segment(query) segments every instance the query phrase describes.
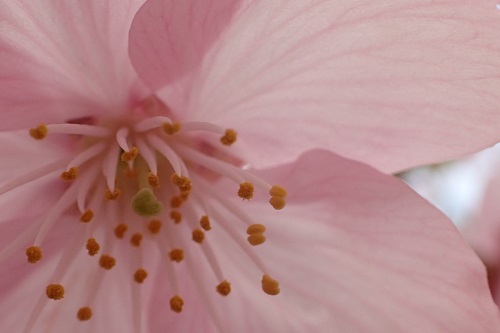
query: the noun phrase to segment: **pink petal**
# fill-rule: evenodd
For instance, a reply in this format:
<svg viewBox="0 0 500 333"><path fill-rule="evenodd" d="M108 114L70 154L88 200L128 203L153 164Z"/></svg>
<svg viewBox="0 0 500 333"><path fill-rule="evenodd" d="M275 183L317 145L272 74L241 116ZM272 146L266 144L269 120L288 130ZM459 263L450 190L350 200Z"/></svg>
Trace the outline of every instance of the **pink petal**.
<svg viewBox="0 0 500 333"><path fill-rule="evenodd" d="M198 69L206 53L219 36L221 32L230 22L234 14L244 0L213 0L195 1L149 0L141 8L134 19L130 32L130 56L137 71L143 80L154 90L174 81L189 73Z"/></svg>
<svg viewBox="0 0 500 333"><path fill-rule="evenodd" d="M0 6L0 18L2 25L0 36L0 50L2 60L0 64L0 107L2 111L0 118L0 129L24 128L36 125L40 122L60 122L104 112L111 114L122 112L129 106L137 91L137 79L128 57L128 30L133 16L144 0L79 1L55 0L23 0L3 2Z"/></svg>
<svg viewBox="0 0 500 333"><path fill-rule="evenodd" d="M153 333L162 332L168 327L173 332L189 332L209 324L206 312L211 309L219 319L220 329L207 328L207 332L354 332L430 332L443 333L494 332L500 328L498 311L492 300L487 286L484 266L465 243L453 225L439 212L397 179L383 175L369 167L323 151L314 151L304 155L295 163L260 173L264 178L287 186L289 195L286 208L279 212L271 211L267 203L255 198L249 202L252 216L255 220L266 225L266 243L255 248L255 252L268 264L271 275L280 281L281 294L272 298L259 290L260 273L219 229L214 228L207 237L223 267L224 274L232 284L231 294L225 299L212 292L215 281L210 282L210 274L197 275L212 298L210 308L199 302L199 291L185 303L194 303L189 321L165 319L161 311L150 315L150 326ZM168 306L167 301L156 296L153 308L160 309Z"/></svg>
<svg viewBox="0 0 500 333"><path fill-rule="evenodd" d="M395 1L376 0L304 1L282 1L257 1L229 26L205 60L198 78L194 79L188 112L193 119L211 121L238 130L244 139L240 145L246 159L261 167L288 160L313 147L324 147L348 157L366 162L382 170L393 172L413 166L439 161L479 150L498 141L500 90L498 78L500 74L499 12L494 1L462 0L458 1L426 0L416 4L413 0ZM175 41L180 38L176 31L170 31L167 38ZM182 38L189 42L193 36L182 30ZM167 16L161 26L171 24ZM279 145L282 149L278 152L273 148ZM165 61L172 60L166 55Z"/></svg>

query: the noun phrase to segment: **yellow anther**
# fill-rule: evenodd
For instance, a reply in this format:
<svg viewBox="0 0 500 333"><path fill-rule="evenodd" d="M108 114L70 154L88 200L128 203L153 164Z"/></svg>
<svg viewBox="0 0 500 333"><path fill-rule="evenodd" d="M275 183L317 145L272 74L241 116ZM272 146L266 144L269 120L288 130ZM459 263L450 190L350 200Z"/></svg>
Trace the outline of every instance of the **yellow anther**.
<svg viewBox="0 0 500 333"><path fill-rule="evenodd" d="M34 128L31 128L29 131L30 136L35 139L37 140L41 140L45 138L46 137L48 133L48 129L46 125L42 123L38 127Z"/></svg>
<svg viewBox="0 0 500 333"><path fill-rule="evenodd" d="M182 249L174 248L169 252L169 256L171 260L177 262L177 263L181 262L184 258L184 253Z"/></svg>
<svg viewBox="0 0 500 333"><path fill-rule="evenodd" d="M88 249L88 253L91 257L92 256L96 255L99 251L100 250L100 246L98 242L93 238L89 238L87 241L86 246L87 251Z"/></svg>
<svg viewBox="0 0 500 333"><path fill-rule="evenodd" d="M123 239L124 237L125 232L128 230L128 226L125 224L120 224L116 226L114 230L115 236L119 239Z"/></svg>
<svg viewBox="0 0 500 333"><path fill-rule="evenodd" d="M77 313L77 318L81 321L85 321L89 320L92 316L92 311L90 307L86 306L79 309Z"/></svg>
<svg viewBox="0 0 500 333"><path fill-rule="evenodd" d="M192 188L191 181L189 178L175 174L173 174L171 178L172 183L176 186L177 186L181 194L189 194Z"/></svg>
<svg viewBox="0 0 500 333"><path fill-rule="evenodd" d="M226 280L224 280L218 285L217 285L216 289L221 295L226 296L230 293L231 289L230 283Z"/></svg>
<svg viewBox="0 0 500 333"><path fill-rule="evenodd" d="M287 194L287 190L282 187L278 185L273 185L269 192L269 194L273 197L275 197L286 198Z"/></svg>
<svg viewBox="0 0 500 333"><path fill-rule="evenodd" d="M62 179L67 182L70 182L76 179L78 175L78 168L76 167L71 167L69 170L62 172L60 176L61 178Z"/></svg>
<svg viewBox="0 0 500 333"><path fill-rule="evenodd" d="M120 196L121 192L119 189L115 189L114 191L109 190L111 189L106 189L105 194L105 198L108 200L115 200Z"/></svg>
<svg viewBox="0 0 500 333"><path fill-rule="evenodd" d="M160 187L159 178L158 176L151 172L149 172L148 175L148 184L154 189L156 189Z"/></svg>
<svg viewBox="0 0 500 333"><path fill-rule="evenodd" d="M266 275L263 275L261 283L262 283L262 288L265 293L271 295L277 295L280 293L279 282L276 280L272 279L269 275L265 274Z"/></svg>
<svg viewBox="0 0 500 333"><path fill-rule="evenodd" d="M266 227L264 225L260 224L251 224L247 229L247 234L249 235L256 234L260 234L265 232L266 231Z"/></svg>
<svg viewBox="0 0 500 333"><path fill-rule="evenodd" d="M284 198L278 197L271 197L269 201L269 202L274 209L279 210L283 209L286 205L286 202Z"/></svg>
<svg viewBox="0 0 500 333"><path fill-rule="evenodd" d="M143 237L142 234L138 233L134 233L131 237L130 242L134 247L138 247L142 244L141 243Z"/></svg>
<svg viewBox="0 0 500 333"><path fill-rule="evenodd" d="M194 229L192 233L192 240L198 243L202 243L204 239L205 236L203 231L199 229Z"/></svg>
<svg viewBox="0 0 500 333"><path fill-rule="evenodd" d="M243 199L250 200L253 196L254 191L254 187L252 183L248 182L243 182L242 184L241 182L238 192L238 196Z"/></svg>
<svg viewBox="0 0 500 333"><path fill-rule="evenodd" d="M262 233L256 233L258 234L253 234L247 237L248 242L253 246L255 246L263 244L265 242L266 238Z"/></svg>
<svg viewBox="0 0 500 333"><path fill-rule="evenodd" d="M139 215L145 217L150 217L155 216L161 213L163 206L157 199L153 192L150 188L142 188L136 193L132 199L132 207L135 212Z"/></svg>
<svg viewBox="0 0 500 333"><path fill-rule="evenodd" d="M210 221L208 216L205 215L201 217L200 222L200 226L206 231L207 231L211 230L211 226Z"/></svg>
<svg viewBox="0 0 500 333"><path fill-rule="evenodd" d="M80 222L87 223L91 221L93 219L94 215L93 211L89 209L88 209L81 215Z"/></svg>
<svg viewBox="0 0 500 333"><path fill-rule="evenodd" d="M170 202L170 206L173 208L180 208L182 204L184 201L182 197L178 196L175 196L171 198Z"/></svg>
<svg viewBox="0 0 500 333"><path fill-rule="evenodd" d="M41 260L43 256L40 247L36 246L31 246L26 249L26 254L29 263L35 263Z"/></svg>
<svg viewBox="0 0 500 333"><path fill-rule="evenodd" d="M184 302L182 298L180 296L176 295L170 299L170 304L171 310L177 313L180 313L184 304Z"/></svg>
<svg viewBox="0 0 500 333"><path fill-rule="evenodd" d="M182 222L182 214L178 211L171 211L169 217L173 220L175 224L178 224Z"/></svg>
<svg viewBox="0 0 500 333"><path fill-rule="evenodd" d="M137 270L136 271L134 274L134 280L138 283L143 283L143 281L147 278L148 274L144 269L141 268Z"/></svg>
<svg viewBox="0 0 500 333"><path fill-rule="evenodd" d="M121 161L124 162L129 162L134 161L139 154L139 151L137 147L132 147L130 150L121 154Z"/></svg>
<svg viewBox="0 0 500 333"><path fill-rule="evenodd" d="M225 134L220 138L220 142L225 145L229 146L236 142L237 138L237 133L235 130L231 129L227 129L225 132Z"/></svg>
<svg viewBox="0 0 500 333"><path fill-rule="evenodd" d="M46 287L46 294L49 299L58 300L64 298L64 288L62 285L58 284L51 284Z"/></svg>
<svg viewBox="0 0 500 333"><path fill-rule="evenodd" d="M159 220L151 220L148 224L148 226L147 227L150 232L150 233L154 234L158 234L160 231L162 226L162 222Z"/></svg>
<svg viewBox="0 0 500 333"><path fill-rule="evenodd" d="M171 135L178 133L182 128L182 125L179 123L164 123L163 125L163 129L166 134Z"/></svg>
<svg viewBox="0 0 500 333"><path fill-rule="evenodd" d="M113 257L109 255L103 255L100 257L99 264L100 266L105 269L108 270L112 269L115 265L116 263L116 259Z"/></svg>

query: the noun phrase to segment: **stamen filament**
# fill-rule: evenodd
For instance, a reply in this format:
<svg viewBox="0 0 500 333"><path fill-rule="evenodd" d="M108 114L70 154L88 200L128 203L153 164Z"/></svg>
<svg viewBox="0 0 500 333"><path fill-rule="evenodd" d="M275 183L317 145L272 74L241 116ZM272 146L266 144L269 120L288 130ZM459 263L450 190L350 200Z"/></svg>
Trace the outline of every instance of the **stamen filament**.
<svg viewBox="0 0 500 333"><path fill-rule="evenodd" d="M186 171L184 171L188 169L184 166L183 168L183 163L175 151L170 148L167 143L166 143L155 135L148 135L147 138L148 142L161 154L162 154L171 165L176 174L187 177L188 175Z"/></svg>
<svg viewBox="0 0 500 333"><path fill-rule="evenodd" d="M150 171L156 175L158 174L157 168L156 157L154 153L146 143L141 139L137 139L136 143L139 150Z"/></svg>
<svg viewBox="0 0 500 333"><path fill-rule="evenodd" d="M139 133L148 131L152 129L158 128L163 126L164 123L172 123L171 119L167 117L163 116L156 116L154 117L146 118L134 126L134 130Z"/></svg>
<svg viewBox="0 0 500 333"><path fill-rule="evenodd" d="M0 187L0 195L4 194L14 189L31 182L49 174L54 172L58 172L66 163L68 159L62 159L43 166L27 173L6 183Z"/></svg>
<svg viewBox="0 0 500 333"><path fill-rule="evenodd" d="M66 168L66 170L72 167L78 167L87 161L91 159L101 153L106 147L106 145L102 142L101 142L91 146L82 152L80 153L73 159L69 162Z"/></svg>
<svg viewBox="0 0 500 333"><path fill-rule="evenodd" d="M217 134L222 135L225 133L226 129L222 127L212 123L207 122L195 121L191 121L193 122L189 122L183 123L183 129L182 127L183 132L196 131L200 131L209 132Z"/></svg>
<svg viewBox="0 0 500 333"><path fill-rule="evenodd" d="M126 152L130 150L127 141L127 139L129 131L127 127L122 127L117 131L115 136L116 138L116 140L121 149Z"/></svg>
<svg viewBox="0 0 500 333"><path fill-rule="evenodd" d="M109 150L108 154L104 158L102 166L102 171L105 176L108 189L113 193L115 189L115 184L117 167L117 163L119 155L119 151L116 147L112 145Z"/></svg>

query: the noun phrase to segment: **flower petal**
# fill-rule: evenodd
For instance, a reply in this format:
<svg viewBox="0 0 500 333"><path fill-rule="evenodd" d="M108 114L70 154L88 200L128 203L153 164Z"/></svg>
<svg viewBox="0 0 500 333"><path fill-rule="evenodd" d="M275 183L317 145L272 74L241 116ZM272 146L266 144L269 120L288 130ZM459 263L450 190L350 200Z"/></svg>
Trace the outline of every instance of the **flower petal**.
<svg viewBox="0 0 500 333"><path fill-rule="evenodd" d="M219 36L221 32L230 22L234 14L244 0L200 0L186 1L164 0L149 0L141 8L135 17L130 32L130 56L134 66L142 79L154 90L183 77L185 75L198 69L204 56Z"/></svg>
<svg viewBox="0 0 500 333"><path fill-rule="evenodd" d="M133 16L144 0L81 1L51 0L22 0L13 2L9 1L0 3L0 20L2 24L0 35L0 49L2 60L0 64L0 107L2 111L0 115L0 129L24 128L36 125L40 122L62 122L104 112L114 114L130 104L136 90L137 78L128 58L128 32Z"/></svg>
<svg viewBox="0 0 500 333"><path fill-rule="evenodd" d="M199 77L193 83L191 101L187 111L196 120L207 120L238 129L247 142L239 144L247 160L260 167L290 160L309 148L324 147L345 156L365 162L385 171L394 172L413 166L435 162L473 152L498 141L500 90L500 64L498 34L500 27L500 14L493 1L462 0L458 1L426 0L415 4L413 0L393 1L378 0L294 1L257 1L233 22L205 60ZM273 148L279 145L282 149L278 152ZM190 35L182 34L188 41Z"/></svg>
<svg viewBox="0 0 500 333"><path fill-rule="evenodd" d="M384 175L367 166L324 151L314 151L304 155L295 163L261 173L263 177L285 185L289 193L287 205L283 211L276 212L257 197L251 200L252 218L266 225L266 243L254 249L268 266L269 272L259 272L240 249L232 247L215 223L206 240L212 245L227 277L232 284L231 294L226 299L215 294L209 282L205 287L213 296L211 308L222 322L220 332L438 332L493 332L500 328L498 311L493 303L487 286L484 266L465 243L453 225L439 212L411 190L398 179ZM281 295L272 297L261 292L259 284L262 273L268 273L280 282ZM207 318L203 317L184 324L182 332L201 325ZM153 327L163 320L157 313ZM203 275L202 282L209 281L209 275Z"/></svg>

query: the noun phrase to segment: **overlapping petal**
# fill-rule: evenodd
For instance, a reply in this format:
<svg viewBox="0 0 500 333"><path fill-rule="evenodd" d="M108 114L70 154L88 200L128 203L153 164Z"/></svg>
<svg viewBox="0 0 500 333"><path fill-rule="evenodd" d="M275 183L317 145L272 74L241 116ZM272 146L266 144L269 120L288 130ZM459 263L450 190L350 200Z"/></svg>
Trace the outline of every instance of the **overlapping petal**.
<svg viewBox="0 0 500 333"><path fill-rule="evenodd" d="M0 130L22 128L36 125L40 122L60 122L107 112L111 115L127 109L136 90L137 79L127 54L128 44L128 30L133 17L144 0L110 1L86 1L44 0L26 1L3 1L0 5L0 52L2 59L0 66Z"/></svg>
<svg viewBox="0 0 500 333"><path fill-rule="evenodd" d="M330 1L324 0L284 1L256 1L242 13L236 16L209 52L206 47L193 51L192 41L204 40L205 29L164 29L164 27L182 20L211 29L200 17L185 15L174 20L167 13L155 15L156 19L148 25L149 32L155 29L159 33L149 36L148 44L155 46L150 57L132 60L140 75L147 79L155 70L162 69L165 83L174 81L193 56L198 63L200 52L206 52L200 73L187 88L191 94L186 105L177 111L193 119L214 121L226 126L238 128L247 141L239 147L245 150L245 157L260 167L291 159L311 147L324 147L348 157L366 162L382 170L392 172L469 153L498 141L500 89L500 65L498 35L500 20L494 1L461 0L457 1L433 0L419 1L352 0ZM132 26L131 45L141 44L134 39L143 37L141 23L148 20L151 13L140 11ZM147 6L169 8L176 1L148 0ZM182 50L179 57L171 50ZM280 152L272 148L280 145Z"/></svg>
<svg viewBox="0 0 500 333"><path fill-rule="evenodd" d="M272 298L259 290L260 273L240 249L228 246L232 243L216 225L207 235L207 241L212 244L226 276L232 284L232 293L224 299L214 292L208 275L200 279L212 302L210 309L216 316L214 332L333 332L491 332L500 329L498 313L489 293L484 267L460 236L456 229L445 217L397 179L383 175L369 167L324 151L313 151L302 156L297 162L261 173L268 179L285 185L289 191L288 206L281 212L270 211L265 200L250 202L252 217L267 226L267 242L254 250L268 264L271 275L280 281L281 294ZM205 315L187 322L172 319L173 332L189 331L208 323ZM166 328L164 318L152 316L151 331L157 333ZM167 306L167 299L160 303L157 296L155 302L158 309ZM194 258L196 266L201 266L198 253ZM193 300L187 299L186 310ZM217 331L217 320L222 324Z"/></svg>

